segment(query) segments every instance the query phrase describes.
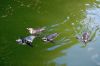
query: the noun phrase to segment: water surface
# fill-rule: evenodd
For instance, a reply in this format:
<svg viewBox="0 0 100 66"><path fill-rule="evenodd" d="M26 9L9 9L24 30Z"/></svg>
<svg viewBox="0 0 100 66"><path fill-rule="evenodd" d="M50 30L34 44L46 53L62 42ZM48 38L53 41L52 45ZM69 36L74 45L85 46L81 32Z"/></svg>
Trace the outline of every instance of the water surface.
<svg viewBox="0 0 100 66"><path fill-rule="evenodd" d="M100 22L100 0L55 0L1 0L0 3L0 41L0 66L100 66L100 53L99 49L100 43L99 45L100 33L100 26L99 28ZM23 46L19 45L14 41L21 36L24 37L30 35L26 29L28 27L38 28L41 27L46 27L46 31L44 31L40 37L36 38L33 42L33 48L27 46ZM46 43L41 40L41 37L48 35L56 32L61 34L55 39L55 43L54 44L50 43ZM91 37L90 37L92 41L88 42L86 46L83 45L85 44L76 39L76 36L81 36L83 32L89 32Z"/></svg>

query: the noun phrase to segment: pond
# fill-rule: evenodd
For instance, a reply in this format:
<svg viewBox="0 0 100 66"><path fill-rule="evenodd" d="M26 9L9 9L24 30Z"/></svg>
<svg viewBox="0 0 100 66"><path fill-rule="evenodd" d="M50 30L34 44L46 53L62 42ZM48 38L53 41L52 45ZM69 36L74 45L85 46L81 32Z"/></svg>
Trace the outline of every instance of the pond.
<svg viewBox="0 0 100 66"><path fill-rule="evenodd" d="M100 66L100 50L99 52L100 40L99 42L100 36L100 0L55 0L51 1L53 0L0 0L0 41L0 66ZM19 38L21 36L22 37L28 36L30 35L26 29L27 27L38 28L45 27L46 29L42 34L41 32L41 36L36 38L33 42L33 47L25 46L17 44L15 40ZM54 39L55 43L47 43L43 42L41 38L52 33L59 33L59 35L55 40ZM86 46L84 46L84 43L75 38L78 36L81 36L83 32L88 32L90 33L91 41L86 44Z"/></svg>

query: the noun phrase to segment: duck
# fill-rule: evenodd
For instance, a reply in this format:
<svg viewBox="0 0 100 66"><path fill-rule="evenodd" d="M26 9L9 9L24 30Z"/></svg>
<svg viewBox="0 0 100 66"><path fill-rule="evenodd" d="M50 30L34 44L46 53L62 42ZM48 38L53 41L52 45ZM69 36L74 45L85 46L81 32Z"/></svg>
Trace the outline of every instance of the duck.
<svg viewBox="0 0 100 66"><path fill-rule="evenodd" d="M44 31L45 30L44 26L43 28L36 28L38 29L32 28L26 28L29 32L31 35L36 35Z"/></svg>
<svg viewBox="0 0 100 66"><path fill-rule="evenodd" d="M86 44L89 40L90 35L89 34L88 32L84 32L82 36L82 41Z"/></svg>
<svg viewBox="0 0 100 66"><path fill-rule="evenodd" d="M32 43L33 41L36 37L36 36L31 35L23 38L18 38L16 41L17 43L23 45L27 45L31 47L33 47Z"/></svg>
<svg viewBox="0 0 100 66"><path fill-rule="evenodd" d="M42 38L43 41L46 42L53 42L53 41L58 35L58 33L55 33L51 34L47 36Z"/></svg>

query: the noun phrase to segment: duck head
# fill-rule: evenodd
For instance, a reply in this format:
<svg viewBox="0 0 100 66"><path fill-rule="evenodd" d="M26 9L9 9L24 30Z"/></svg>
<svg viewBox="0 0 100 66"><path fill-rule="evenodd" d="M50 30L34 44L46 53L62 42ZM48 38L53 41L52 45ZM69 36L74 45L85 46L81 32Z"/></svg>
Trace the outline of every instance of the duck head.
<svg viewBox="0 0 100 66"><path fill-rule="evenodd" d="M27 45L21 41L23 40L21 39L17 39L16 41L17 43L23 45Z"/></svg>
<svg viewBox="0 0 100 66"><path fill-rule="evenodd" d="M37 33L35 32L37 31L32 28L26 28L29 32L30 34Z"/></svg>

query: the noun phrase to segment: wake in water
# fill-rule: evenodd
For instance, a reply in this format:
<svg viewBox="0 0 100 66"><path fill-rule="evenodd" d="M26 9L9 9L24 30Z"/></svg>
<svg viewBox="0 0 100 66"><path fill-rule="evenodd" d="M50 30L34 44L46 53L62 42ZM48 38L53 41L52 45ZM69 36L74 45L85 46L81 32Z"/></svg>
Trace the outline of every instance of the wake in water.
<svg viewBox="0 0 100 66"><path fill-rule="evenodd" d="M55 46L54 46L47 48L48 51L52 51L57 49L58 48L63 46L66 45L70 44L71 42L70 37L69 39L65 37L62 38L57 41L55 41Z"/></svg>

